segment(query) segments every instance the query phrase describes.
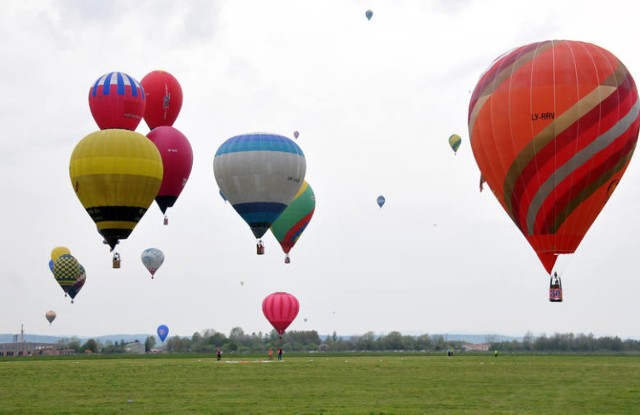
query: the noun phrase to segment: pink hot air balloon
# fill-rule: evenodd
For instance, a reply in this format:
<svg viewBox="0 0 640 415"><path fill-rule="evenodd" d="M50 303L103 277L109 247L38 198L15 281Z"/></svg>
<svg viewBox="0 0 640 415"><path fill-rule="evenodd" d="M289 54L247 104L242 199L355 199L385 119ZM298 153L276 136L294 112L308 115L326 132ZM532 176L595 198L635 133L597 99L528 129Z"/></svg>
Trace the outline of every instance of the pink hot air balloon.
<svg viewBox="0 0 640 415"><path fill-rule="evenodd" d="M141 79L141 83L145 91L147 102L144 114L144 119L149 128L153 129L160 126L172 126L180 112L183 99L182 89L176 78L168 72L160 70L154 70Z"/></svg>
<svg viewBox="0 0 640 415"><path fill-rule="evenodd" d="M168 207L172 207L183 189L189 177L192 168L193 158L192 149L188 140L181 132L173 127L167 126L161 126L155 128L146 135L155 144L159 151L161 156L164 170L162 182L160 189L155 199L162 212L165 213ZM165 223L167 223L166 216Z"/></svg>
<svg viewBox="0 0 640 415"><path fill-rule="evenodd" d="M96 122L101 130L110 129L124 129L134 131L140 123L145 110L145 94L139 82L132 77L122 72L110 72L100 77L90 89L88 99L91 112Z"/></svg>
<svg viewBox="0 0 640 415"><path fill-rule="evenodd" d="M299 311L299 302L293 295L285 292L276 292L269 295L263 300L262 307L264 315L281 337L282 336L287 327L291 324L296 317Z"/></svg>

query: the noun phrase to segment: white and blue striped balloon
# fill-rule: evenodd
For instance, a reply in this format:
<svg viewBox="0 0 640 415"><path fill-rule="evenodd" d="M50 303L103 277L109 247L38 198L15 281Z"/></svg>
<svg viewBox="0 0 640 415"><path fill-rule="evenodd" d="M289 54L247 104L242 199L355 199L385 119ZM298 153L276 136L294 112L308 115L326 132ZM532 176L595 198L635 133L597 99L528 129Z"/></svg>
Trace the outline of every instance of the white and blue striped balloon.
<svg viewBox="0 0 640 415"><path fill-rule="evenodd" d="M256 238L261 238L293 199L304 181L306 170L306 160L301 148L292 140L284 136L267 133L254 133L235 136L228 139L218 149L214 158L214 175L219 188L230 203L250 227Z"/></svg>

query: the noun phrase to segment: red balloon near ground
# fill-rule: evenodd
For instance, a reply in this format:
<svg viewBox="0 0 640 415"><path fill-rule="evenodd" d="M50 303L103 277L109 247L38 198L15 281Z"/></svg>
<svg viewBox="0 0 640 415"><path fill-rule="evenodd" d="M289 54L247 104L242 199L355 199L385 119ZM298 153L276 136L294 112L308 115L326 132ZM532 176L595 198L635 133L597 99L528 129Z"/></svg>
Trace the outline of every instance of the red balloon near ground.
<svg viewBox="0 0 640 415"><path fill-rule="evenodd" d="M162 160L164 172L161 187L155 199L162 212L166 214L166 209L173 206L186 184L191 172L193 161L193 156L192 149L188 140L185 135L175 128L168 126L161 126L155 128L146 135L156 146L160 153Z"/></svg>
<svg viewBox="0 0 640 415"><path fill-rule="evenodd" d="M168 72L160 70L156 70L151 72L141 79L141 83L145 91L147 102L144 114L144 119L149 128L153 129L160 126L172 126L179 114L181 109L183 98L182 89L176 78Z"/></svg>
<svg viewBox="0 0 640 415"><path fill-rule="evenodd" d="M124 129L134 131L139 124L145 111L145 94L140 83L132 77L122 72L110 72L100 77L90 89L88 99L91 112L94 119L101 130L110 129Z"/></svg>
<svg viewBox="0 0 640 415"><path fill-rule="evenodd" d="M291 324L296 317L299 311L299 303L294 295L284 292L276 292L269 295L263 300L262 307L264 315L278 333L282 336L287 327Z"/></svg>

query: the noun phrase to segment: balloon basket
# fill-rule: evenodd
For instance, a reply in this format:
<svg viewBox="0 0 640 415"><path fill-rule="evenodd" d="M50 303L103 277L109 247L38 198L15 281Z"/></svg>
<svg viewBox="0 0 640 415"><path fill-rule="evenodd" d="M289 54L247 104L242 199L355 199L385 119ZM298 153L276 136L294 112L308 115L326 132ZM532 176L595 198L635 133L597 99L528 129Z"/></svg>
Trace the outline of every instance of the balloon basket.
<svg viewBox="0 0 640 415"><path fill-rule="evenodd" d="M563 302L563 297L562 286L560 278L555 276L550 279L549 296L549 302Z"/></svg>
<svg viewBox="0 0 640 415"><path fill-rule="evenodd" d="M167 217L165 216L163 220L163 223L165 226L168 225L168 221L169 222Z"/></svg>
<svg viewBox="0 0 640 415"><path fill-rule="evenodd" d="M116 269L120 268L121 262L120 257L118 253L114 254L112 262L112 266L115 270Z"/></svg>
<svg viewBox="0 0 640 415"><path fill-rule="evenodd" d="M290 262L290 257L288 256L286 256L284 260L285 265L286 264L289 264Z"/></svg>

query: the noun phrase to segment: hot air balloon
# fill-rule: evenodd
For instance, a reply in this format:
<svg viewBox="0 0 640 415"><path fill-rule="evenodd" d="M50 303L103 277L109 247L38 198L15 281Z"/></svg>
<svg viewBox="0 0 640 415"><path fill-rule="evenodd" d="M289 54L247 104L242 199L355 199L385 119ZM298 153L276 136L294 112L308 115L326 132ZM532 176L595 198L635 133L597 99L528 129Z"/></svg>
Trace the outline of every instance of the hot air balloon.
<svg viewBox="0 0 640 415"><path fill-rule="evenodd" d="M163 343L169 332L169 328L165 325L160 325L159 327L158 325L157 332L158 336Z"/></svg>
<svg viewBox="0 0 640 415"><path fill-rule="evenodd" d="M293 134L295 139L297 139L299 136L299 131L295 130Z"/></svg>
<svg viewBox="0 0 640 415"><path fill-rule="evenodd" d="M153 279L156 272L164 261L164 256L163 252L159 249L155 248L148 248L143 251L141 255L141 259L143 264L147 269L150 273Z"/></svg>
<svg viewBox="0 0 640 415"><path fill-rule="evenodd" d="M315 196L313 190L305 180L294 198L294 199L271 226L271 231L278 241L286 255L285 258L285 263L290 263L289 253L292 247L294 246L312 218L315 208Z"/></svg>
<svg viewBox="0 0 640 415"><path fill-rule="evenodd" d="M57 315L55 311L51 310L45 313L45 316L47 320L50 324L54 321Z"/></svg>
<svg viewBox="0 0 640 415"><path fill-rule="evenodd" d="M149 128L152 130L160 126L172 126L177 118L180 112L183 100L182 88L176 78L168 72L160 70L155 70L144 76L140 82L145 91L146 99L146 104L144 114L144 119Z"/></svg>
<svg viewBox="0 0 640 415"><path fill-rule="evenodd" d="M365 13L366 18L370 21L373 15L373 12L371 10L367 10Z"/></svg>
<svg viewBox="0 0 640 415"><path fill-rule="evenodd" d="M377 203L380 208L382 208L386 201L385 197L381 195L377 197Z"/></svg>
<svg viewBox="0 0 640 415"><path fill-rule="evenodd" d="M454 156L457 152L461 144L461 138L458 134L454 134L449 137L448 141L450 146L454 152Z"/></svg>
<svg viewBox="0 0 640 415"><path fill-rule="evenodd" d="M62 246L57 246L59 247L54 247L51 252L51 259L54 263L61 255L66 254L70 254L70 250L66 247Z"/></svg>
<svg viewBox="0 0 640 415"><path fill-rule="evenodd" d="M638 95L635 83L627 69L613 54L598 46L578 41L552 40L521 46L499 57L481 77L471 97L468 119L471 146L482 176L502 206L533 248L547 272L551 273L559 254L570 254L574 252L620 181L634 151L640 125Z"/></svg>
<svg viewBox="0 0 640 415"><path fill-rule="evenodd" d="M258 241L258 254L262 252L260 239L293 199L303 182L306 171L306 162L303 152L295 142L284 136L266 133L257 133L235 136L225 141L216 152L213 165L215 178L219 188L237 212L247 222Z"/></svg>
<svg viewBox="0 0 640 415"><path fill-rule="evenodd" d="M132 131L117 129L111 129L94 132L88 135L77 144L71 156L69 172L72 185L77 197L96 224L99 233L103 236L105 241L113 250L120 239L126 239L147 210L157 194L161 184L163 175L162 159L155 145L144 136Z"/></svg>
<svg viewBox="0 0 640 415"><path fill-rule="evenodd" d="M163 170L163 179L155 200L164 215L168 207L172 207L182 191L187 182L192 168L193 160L193 156L192 149L188 140L179 130L169 126L158 126L151 131L146 135L157 147L162 158ZM169 223L165 214L165 224Z"/></svg>
<svg viewBox="0 0 640 415"><path fill-rule="evenodd" d="M296 317L299 311L299 303L294 295L284 292L276 292L269 295L263 300L262 307L264 315L281 337L286 329L293 321Z"/></svg>
<svg viewBox="0 0 640 415"><path fill-rule="evenodd" d="M120 129L135 130L139 124L145 111L145 93L139 82L132 77L122 72L110 72L100 77L89 90L89 104L91 112L100 129Z"/></svg>
<svg viewBox="0 0 640 415"><path fill-rule="evenodd" d="M54 268L54 276L56 280L65 293L65 297L67 295L70 288L77 280L80 275L80 266L76 258L69 254L63 254L55 261Z"/></svg>
<svg viewBox="0 0 640 415"><path fill-rule="evenodd" d="M71 298L73 303L76 296L80 291L84 285L86 281L86 271L84 267L80 264L79 265L80 270L77 278L75 282L67 289L67 293Z"/></svg>

